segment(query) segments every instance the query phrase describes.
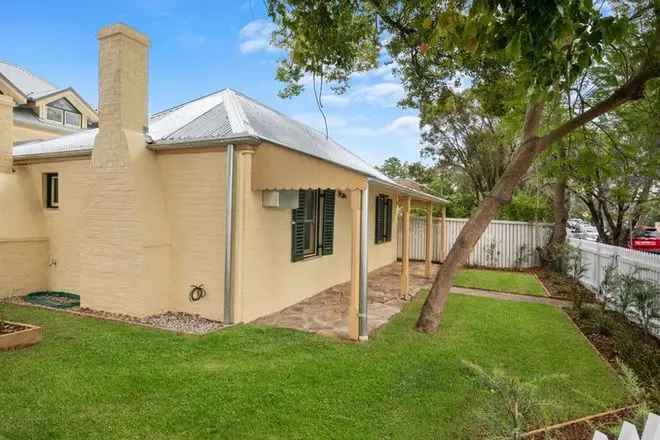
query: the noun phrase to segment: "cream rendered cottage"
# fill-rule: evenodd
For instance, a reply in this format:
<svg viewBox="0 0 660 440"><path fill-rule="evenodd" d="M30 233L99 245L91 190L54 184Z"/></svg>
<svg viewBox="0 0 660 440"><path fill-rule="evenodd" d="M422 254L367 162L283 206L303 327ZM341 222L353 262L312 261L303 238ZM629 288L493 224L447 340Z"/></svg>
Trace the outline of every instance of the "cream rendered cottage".
<svg viewBox="0 0 660 440"><path fill-rule="evenodd" d="M224 322L247 322L286 307L334 285L351 280L352 305L349 314L350 336L366 338L367 272L396 261L397 208L404 222L403 247L407 251L409 213L412 205L426 209L430 217L433 205L445 205L444 200L396 183L341 146L312 129L233 90L226 89L188 102L148 117L148 38L125 25L115 24L99 31L99 128L84 129L48 140L19 143L14 115L21 97L0 81L0 219L0 297L40 290L70 291L80 295L83 307L140 316L171 310L193 313ZM203 284L208 294L199 301L189 302L190 286ZM408 251L403 255L401 285L404 292L408 289ZM95 114L79 110L86 124L95 122Z"/></svg>

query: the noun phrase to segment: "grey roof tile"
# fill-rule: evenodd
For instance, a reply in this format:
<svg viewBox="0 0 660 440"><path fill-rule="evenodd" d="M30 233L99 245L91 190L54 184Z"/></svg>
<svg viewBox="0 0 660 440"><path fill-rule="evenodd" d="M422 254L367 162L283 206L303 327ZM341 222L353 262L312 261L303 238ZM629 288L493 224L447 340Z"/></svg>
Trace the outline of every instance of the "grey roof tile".
<svg viewBox="0 0 660 440"><path fill-rule="evenodd" d="M0 60L0 73L25 95L31 97L44 95L59 89L56 86L44 79L36 75L24 68Z"/></svg>

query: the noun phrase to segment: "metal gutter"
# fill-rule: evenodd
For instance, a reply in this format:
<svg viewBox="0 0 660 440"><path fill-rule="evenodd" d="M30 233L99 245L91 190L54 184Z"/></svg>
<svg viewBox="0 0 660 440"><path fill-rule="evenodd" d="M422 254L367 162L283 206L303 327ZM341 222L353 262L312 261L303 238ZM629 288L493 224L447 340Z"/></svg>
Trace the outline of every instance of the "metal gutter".
<svg viewBox="0 0 660 440"><path fill-rule="evenodd" d="M380 179L369 177L368 180L369 183L375 183L381 185L399 192L410 196L417 199L429 201L445 205L449 204L448 200L435 196L418 191L413 190L400 184L387 182Z"/></svg>
<svg viewBox="0 0 660 440"><path fill-rule="evenodd" d="M233 202L234 170L234 144L228 144L226 155L226 196L225 219L225 253L224 276L224 304L223 306L224 324L233 324L233 306L232 283L232 252L233 246L232 239L234 206Z"/></svg>
<svg viewBox="0 0 660 440"><path fill-rule="evenodd" d="M203 147L225 146L231 144L248 144L257 145L262 141L257 137L249 135L241 135L237 136L222 138L205 138L188 140L182 139L178 139L154 141L148 142L147 148L153 151L162 151L176 149L191 149Z"/></svg>
<svg viewBox="0 0 660 440"><path fill-rule="evenodd" d="M14 163L18 165L22 162L41 161L39 160L50 159L70 158L91 156L92 152L92 149L82 149L78 150L72 150L59 152L47 153L38 153L22 155L14 155L13 157Z"/></svg>
<svg viewBox="0 0 660 440"><path fill-rule="evenodd" d="M367 185L361 192L361 214L360 237L360 255L359 288L359 307L358 311L359 323L358 341L364 341L368 340L368 239L369 217L369 190Z"/></svg>

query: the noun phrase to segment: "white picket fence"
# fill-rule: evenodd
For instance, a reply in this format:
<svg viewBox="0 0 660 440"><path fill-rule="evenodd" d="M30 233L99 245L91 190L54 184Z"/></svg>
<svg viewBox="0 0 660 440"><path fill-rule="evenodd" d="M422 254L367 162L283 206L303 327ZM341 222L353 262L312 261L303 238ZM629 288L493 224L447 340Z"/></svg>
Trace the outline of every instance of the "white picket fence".
<svg viewBox="0 0 660 440"><path fill-rule="evenodd" d="M632 273L635 269L639 269L638 276L641 278L653 281L660 285L660 255L643 252L615 246L573 238L569 238L568 243L572 246L580 250L582 254L582 261L587 270L581 281L585 286L596 292L598 292L605 276L605 269L612 261L616 262L618 272L624 274Z"/></svg>
<svg viewBox="0 0 660 440"><path fill-rule="evenodd" d="M525 268L538 266L540 262L535 248L544 246L549 238L552 228L552 224L542 223L532 223L512 221L492 221L471 254L468 261L468 265L502 268ZM415 260L424 260L426 255L426 217L411 217L411 228L410 259ZM447 218L447 251L451 248L468 219ZM440 244L440 225L441 219L435 218L433 228L433 261L439 261L441 253ZM402 255L401 241L402 221L399 222L398 258Z"/></svg>
<svg viewBox="0 0 660 440"><path fill-rule="evenodd" d="M606 268L612 263L616 264L617 272L623 274L632 274L637 270L636 274L637 278L648 280L660 285L660 255L653 254L605 244L571 238L567 242L573 247L579 249L582 255L582 263L585 267L586 271L580 281L586 287L595 292L599 300L605 300L600 294L600 287L605 278ZM627 319L633 322L640 323L639 315L633 305L626 314ZM660 338L660 320L655 319L652 323L651 333Z"/></svg>
<svg viewBox="0 0 660 440"><path fill-rule="evenodd" d="M650 413L647 419L641 439L635 426L628 422L624 422L617 440L660 440L660 418L657 414ZM606 435L596 430L592 440L609 440Z"/></svg>

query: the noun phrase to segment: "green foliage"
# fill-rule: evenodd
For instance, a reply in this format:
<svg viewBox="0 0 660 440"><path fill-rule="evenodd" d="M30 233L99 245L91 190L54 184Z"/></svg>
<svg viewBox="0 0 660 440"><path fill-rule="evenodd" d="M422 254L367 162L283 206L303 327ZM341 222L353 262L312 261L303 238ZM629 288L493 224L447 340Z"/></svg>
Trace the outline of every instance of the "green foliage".
<svg viewBox="0 0 660 440"><path fill-rule="evenodd" d="M544 192L531 193L524 190L520 190L515 193L511 202L503 208L501 213L498 218L506 220L519 221L552 221L552 210L550 204L550 200Z"/></svg>
<svg viewBox="0 0 660 440"><path fill-rule="evenodd" d="M551 375L532 380L525 380L510 374L498 368L488 372L483 368L471 362L463 361L464 365L480 385L490 392L493 397L488 408L479 414L482 423L483 423L489 439L507 439L516 440L521 439L523 434L532 427L538 425L539 421L545 418L551 403L540 397L539 384L543 382L554 381L563 377L559 375Z"/></svg>
<svg viewBox="0 0 660 440"><path fill-rule="evenodd" d="M577 79L579 75L601 57L604 46L618 40L625 34L627 21L616 15L602 15L590 0L518 3L502 0L453 1L443 2L410 0L390 1L312 0L268 0L268 12L278 27L273 39L277 45L287 50L287 56L280 64L277 75L286 85L284 95L298 94L303 90L302 79L304 73L321 76L337 84L335 91L345 91L351 73L372 68L379 62L379 49L384 46L391 60L396 61L408 92L405 104L420 109L423 122L430 122L438 115L455 110L455 100L451 87L464 76L471 79L471 88L493 96L487 85L497 81L507 85L507 96L538 97L564 90Z"/></svg>
<svg viewBox="0 0 660 440"><path fill-rule="evenodd" d="M654 282L647 280L640 280L636 284L632 294L634 305L642 325L645 330L650 333L654 330L655 320L660 319L660 287Z"/></svg>

